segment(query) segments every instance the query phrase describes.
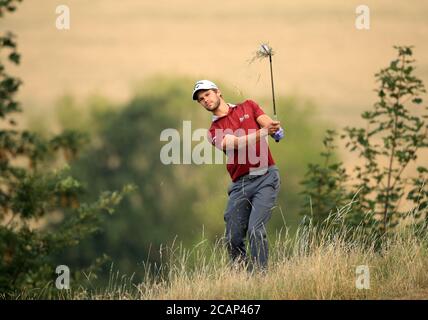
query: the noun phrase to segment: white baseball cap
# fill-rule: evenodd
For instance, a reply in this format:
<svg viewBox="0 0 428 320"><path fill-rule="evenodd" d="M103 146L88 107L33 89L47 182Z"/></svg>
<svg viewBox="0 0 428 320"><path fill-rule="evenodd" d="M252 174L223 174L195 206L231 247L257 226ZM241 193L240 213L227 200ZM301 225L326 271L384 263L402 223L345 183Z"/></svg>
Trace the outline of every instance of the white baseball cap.
<svg viewBox="0 0 428 320"><path fill-rule="evenodd" d="M218 87L212 82L208 80L200 80L196 82L194 87L192 96L193 100L197 100L197 99L196 95L197 91L202 90L214 89L218 89Z"/></svg>

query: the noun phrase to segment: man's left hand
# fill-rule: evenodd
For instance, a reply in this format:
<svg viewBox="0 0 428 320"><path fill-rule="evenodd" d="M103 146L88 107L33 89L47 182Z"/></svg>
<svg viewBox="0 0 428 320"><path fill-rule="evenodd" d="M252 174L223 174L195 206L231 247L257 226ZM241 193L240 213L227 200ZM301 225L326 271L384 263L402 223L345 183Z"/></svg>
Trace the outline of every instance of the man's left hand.
<svg viewBox="0 0 428 320"><path fill-rule="evenodd" d="M273 139L277 142L279 142L283 137L284 139L284 131L282 127L280 127L275 133L271 135Z"/></svg>

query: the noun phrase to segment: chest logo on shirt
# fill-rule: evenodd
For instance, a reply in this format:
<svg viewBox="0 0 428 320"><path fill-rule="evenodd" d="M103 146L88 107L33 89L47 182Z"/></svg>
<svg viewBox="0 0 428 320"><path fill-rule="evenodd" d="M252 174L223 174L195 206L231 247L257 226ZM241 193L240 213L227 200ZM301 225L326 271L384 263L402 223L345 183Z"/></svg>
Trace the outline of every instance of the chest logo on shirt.
<svg viewBox="0 0 428 320"><path fill-rule="evenodd" d="M244 114L244 116L239 118L240 122L242 123L245 119L249 119L250 118L248 114Z"/></svg>

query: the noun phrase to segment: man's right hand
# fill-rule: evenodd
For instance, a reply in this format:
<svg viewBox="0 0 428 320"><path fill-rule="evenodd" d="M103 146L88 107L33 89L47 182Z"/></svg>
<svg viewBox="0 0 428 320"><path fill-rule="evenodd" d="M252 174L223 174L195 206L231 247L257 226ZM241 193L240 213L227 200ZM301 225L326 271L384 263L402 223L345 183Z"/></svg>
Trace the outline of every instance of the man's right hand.
<svg viewBox="0 0 428 320"><path fill-rule="evenodd" d="M284 130L282 129L280 125L280 121L272 121L270 125L267 128L269 135L277 142L279 142L284 136Z"/></svg>
<svg viewBox="0 0 428 320"><path fill-rule="evenodd" d="M271 135L275 134L280 128L280 121L272 121L272 123L266 127L268 130L268 134Z"/></svg>

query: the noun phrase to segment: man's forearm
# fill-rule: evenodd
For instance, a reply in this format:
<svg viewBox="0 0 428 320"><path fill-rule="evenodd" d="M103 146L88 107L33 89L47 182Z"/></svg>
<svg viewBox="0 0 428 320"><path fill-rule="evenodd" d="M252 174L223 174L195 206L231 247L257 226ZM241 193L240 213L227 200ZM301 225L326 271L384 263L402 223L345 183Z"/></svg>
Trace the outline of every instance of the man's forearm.
<svg viewBox="0 0 428 320"><path fill-rule="evenodd" d="M246 147L248 145L252 145L259 141L267 136L268 136L268 129L266 128L261 128L255 132L247 135L238 137L234 135L226 135L223 141L222 146L224 150L239 149Z"/></svg>

